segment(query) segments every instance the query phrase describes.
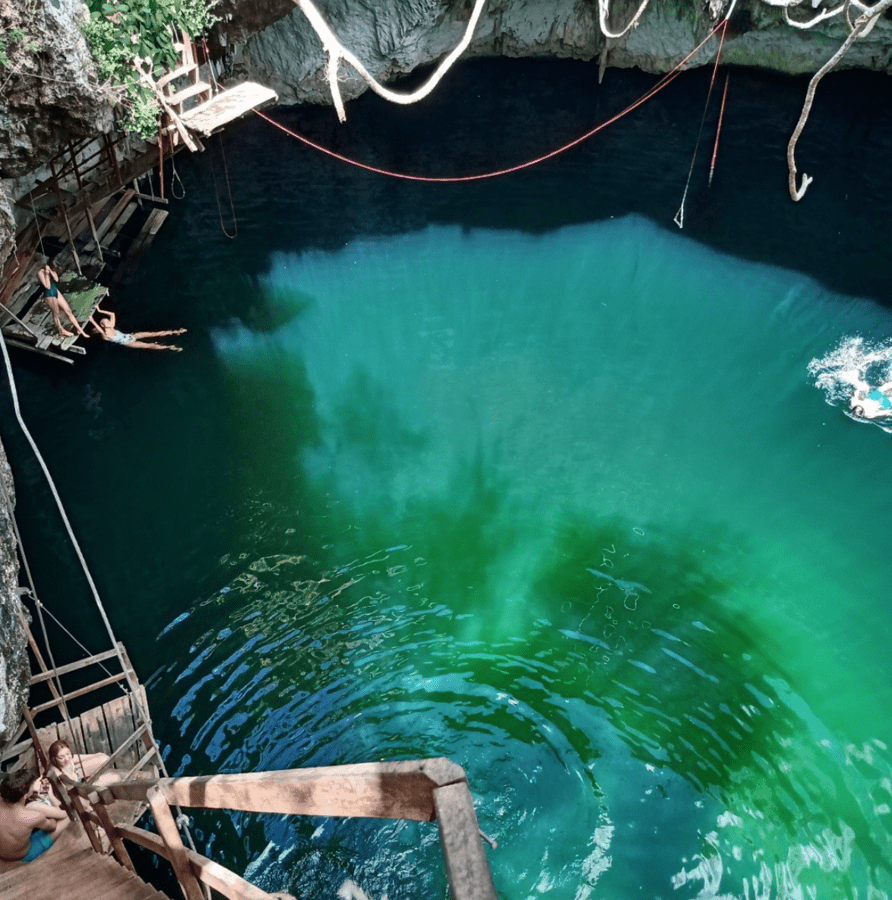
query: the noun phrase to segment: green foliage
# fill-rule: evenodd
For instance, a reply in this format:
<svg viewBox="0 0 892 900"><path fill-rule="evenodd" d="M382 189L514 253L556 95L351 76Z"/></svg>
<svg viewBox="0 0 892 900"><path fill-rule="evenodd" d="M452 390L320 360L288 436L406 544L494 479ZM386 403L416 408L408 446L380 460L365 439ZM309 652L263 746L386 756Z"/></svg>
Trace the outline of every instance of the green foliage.
<svg viewBox="0 0 892 900"><path fill-rule="evenodd" d="M163 70L176 65L178 54L174 46L173 29L182 29L193 38L205 33L214 20L205 0L88 0L89 20L82 25L82 31L97 65L99 76L118 90L129 114L120 124L125 130L139 133L143 137L150 137L157 129L158 107L152 92L139 82L139 77L132 64L135 57L141 59L144 69L146 60L157 78Z"/></svg>
<svg viewBox="0 0 892 900"><path fill-rule="evenodd" d="M13 28L6 32L0 33L0 66L5 67L9 67L9 51L12 45L25 40L28 36L25 31L19 28ZM33 51L38 46L32 43L27 43L28 49Z"/></svg>

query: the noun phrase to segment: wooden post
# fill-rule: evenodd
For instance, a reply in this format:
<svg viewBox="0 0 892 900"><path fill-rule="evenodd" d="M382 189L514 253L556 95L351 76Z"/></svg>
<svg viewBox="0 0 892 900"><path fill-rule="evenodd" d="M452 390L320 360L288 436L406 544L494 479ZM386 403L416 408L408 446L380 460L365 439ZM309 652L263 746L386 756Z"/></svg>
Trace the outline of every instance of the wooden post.
<svg viewBox="0 0 892 900"><path fill-rule="evenodd" d="M123 187L124 185L116 154L114 150L114 146L108 135L104 135L104 142L108 156L116 175L118 187Z"/></svg>
<svg viewBox="0 0 892 900"><path fill-rule="evenodd" d="M42 770L47 770L47 761L37 733L31 713L28 707L23 707L23 716L26 722L34 747L38 762Z"/></svg>
<svg viewBox="0 0 892 900"><path fill-rule="evenodd" d="M186 900L205 900L200 885L192 870L185 847L182 842L179 832L168 804L156 784L147 791L147 799L160 836L170 854L169 858Z"/></svg>
<svg viewBox="0 0 892 900"><path fill-rule="evenodd" d="M497 896L488 863L484 852L472 798L466 781L461 781L434 789L434 800L450 892L453 900L496 900Z"/></svg>
<svg viewBox="0 0 892 900"><path fill-rule="evenodd" d="M72 254L79 274L82 274L79 257L77 253L69 221L62 196L54 164L51 160L50 167L59 208L62 213L71 247Z"/></svg>
<svg viewBox="0 0 892 900"><path fill-rule="evenodd" d="M164 117L163 114L159 118L159 128L158 132L159 136L158 142L159 152L159 172L160 196L162 200L165 198L164 183L164 172L163 168L164 162L164 157L163 138L164 140L163 121Z"/></svg>
<svg viewBox="0 0 892 900"><path fill-rule="evenodd" d="M101 791L91 795L90 801L97 816L104 830L110 841L116 857L121 864L135 874L136 870L119 834L108 812L105 801L106 797L113 802L113 797L109 794L105 793Z"/></svg>
<svg viewBox="0 0 892 900"><path fill-rule="evenodd" d="M103 853L103 847L84 803L77 790L77 784L73 789L68 792L71 802L87 836L88 837L95 852L101 854Z"/></svg>

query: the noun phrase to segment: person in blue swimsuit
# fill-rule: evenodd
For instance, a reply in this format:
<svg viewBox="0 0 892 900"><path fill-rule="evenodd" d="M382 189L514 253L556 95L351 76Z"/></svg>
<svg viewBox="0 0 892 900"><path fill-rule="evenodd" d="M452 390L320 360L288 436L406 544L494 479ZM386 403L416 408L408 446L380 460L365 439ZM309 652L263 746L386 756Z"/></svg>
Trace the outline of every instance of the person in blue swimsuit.
<svg viewBox="0 0 892 900"><path fill-rule="evenodd" d="M868 390L862 389L856 390L850 401L850 409L854 415L861 418L872 419L892 415L892 381L878 387Z"/></svg>
<svg viewBox="0 0 892 900"><path fill-rule="evenodd" d="M51 313L57 330L61 336L73 336L74 332L68 330L63 326L61 317L63 313L70 321L79 335L83 337L89 337L78 321L70 306L58 287L59 276L47 261L37 272L37 278L43 290L43 298Z"/></svg>
<svg viewBox="0 0 892 900"><path fill-rule="evenodd" d="M4 872L36 859L48 850L71 822L63 810L37 802L32 802L30 798L39 792L41 779L33 769L26 768L7 773L0 782L0 872Z"/></svg>
<svg viewBox="0 0 892 900"><path fill-rule="evenodd" d="M132 334L122 332L116 329L116 318L114 312L103 311L98 305L95 312L101 316L98 322L91 316L89 320L99 334L104 340L124 346L137 349L181 351L181 347L174 345L143 340L147 338L170 336L185 333L186 329L167 330L152 332L136 332Z"/></svg>

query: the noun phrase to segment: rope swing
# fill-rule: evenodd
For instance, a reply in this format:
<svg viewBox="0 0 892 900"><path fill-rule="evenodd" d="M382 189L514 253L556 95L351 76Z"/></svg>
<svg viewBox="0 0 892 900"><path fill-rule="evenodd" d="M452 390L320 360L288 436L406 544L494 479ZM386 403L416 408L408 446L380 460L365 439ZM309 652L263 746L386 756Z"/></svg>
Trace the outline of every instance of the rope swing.
<svg viewBox="0 0 892 900"><path fill-rule="evenodd" d="M318 151L347 164L373 173L404 180L431 183L456 183L477 181L514 173L537 165L579 145L642 105L671 83L680 73L683 68L726 23L726 19L716 25L709 34L672 69L638 99L621 111L581 136L547 153L526 162L512 166L474 175L437 177L407 174L369 165L333 151L305 137L257 110L252 110L255 114L283 132Z"/></svg>
<svg viewBox="0 0 892 900"><path fill-rule="evenodd" d="M712 93L718 67L720 62L728 21L726 17L715 30L721 29L721 38L715 61L702 117L682 199L681 204L673 220L679 228L683 229L685 204L694 168Z"/></svg>

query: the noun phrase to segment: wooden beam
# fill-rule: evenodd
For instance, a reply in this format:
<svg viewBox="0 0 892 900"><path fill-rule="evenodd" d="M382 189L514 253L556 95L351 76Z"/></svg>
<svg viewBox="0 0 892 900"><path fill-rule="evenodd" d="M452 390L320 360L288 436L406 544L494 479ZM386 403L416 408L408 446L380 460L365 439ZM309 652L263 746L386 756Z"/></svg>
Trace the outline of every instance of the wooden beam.
<svg viewBox="0 0 892 900"><path fill-rule="evenodd" d="M123 673L119 673L88 686L68 693L61 698L48 701L33 708L31 713L36 714L59 705L61 703L91 692L98 689L124 680L127 676Z"/></svg>
<svg viewBox="0 0 892 900"><path fill-rule="evenodd" d="M94 792L89 798L97 817L111 844L118 861L130 871L136 874L136 870L120 836L110 816L102 797Z"/></svg>
<svg viewBox="0 0 892 900"><path fill-rule="evenodd" d="M215 776L164 780L159 784L171 804L185 807L232 808L246 811L335 816L352 816L433 821L432 789L436 784L417 762L404 763L376 763L318 769L299 769L286 772Z"/></svg>
<svg viewBox="0 0 892 900"><path fill-rule="evenodd" d="M237 874L210 860L195 851L187 849L186 854L191 868L197 879L229 900L275 900L272 896L248 882ZM118 825L117 830L120 836L166 859L166 849L163 841L157 836L134 826ZM276 893L276 900L282 897L282 893Z"/></svg>
<svg viewBox="0 0 892 900"><path fill-rule="evenodd" d="M199 884L190 866L186 849L183 844L176 824L167 801L158 787L154 786L148 791L147 798L158 831L167 851L164 855L171 863L186 900L205 900Z"/></svg>
<svg viewBox="0 0 892 900"><path fill-rule="evenodd" d="M453 900L498 900L488 863L485 855L472 799L467 783L465 781L436 788L434 792L434 801L450 892Z"/></svg>
<svg viewBox="0 0 892 900"><path fill-rule="evenodd" d="M266 813L405 819L432 822L434 818L433 788L465 779L464 770L444 757L424 760L374 763L256 773L158 779L157 784L171 806L228 809ZM111 786L114 796L121 800L146 800L149 781L131 781Z"/></svg>
<svg viewBox="0 0 892 900"><path fill-rule="evenodd" d="M108 651L85 658L79 661L61 666L51 670L47 670L31 677L30 685L34 685L55 677L67 674L93 664L97 664L117 656L117 651L113 649Z"/></svg>

